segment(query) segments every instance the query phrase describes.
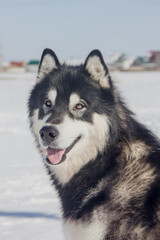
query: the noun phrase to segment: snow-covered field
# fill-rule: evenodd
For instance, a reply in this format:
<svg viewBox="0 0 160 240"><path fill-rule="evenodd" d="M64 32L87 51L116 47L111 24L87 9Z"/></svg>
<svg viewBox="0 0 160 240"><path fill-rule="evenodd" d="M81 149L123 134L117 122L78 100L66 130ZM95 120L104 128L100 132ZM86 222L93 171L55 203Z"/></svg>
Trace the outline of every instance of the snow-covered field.
<svg viewBox="0 0 160 240"><path fill-rule="evenodd" d="M32 74L13 74L0 74L0 240L7 240L63 240L63 232L61 222L60 205L56 193L51 185L40 157L35 148L34 142L29 130L27 119L27 100L29 92L33 85L36 77ZM160 138L160 72L124 73L117 72L112 74L115 79L118 86L131 109L137 114L137 118L144 123L156 133Z"/></svg>

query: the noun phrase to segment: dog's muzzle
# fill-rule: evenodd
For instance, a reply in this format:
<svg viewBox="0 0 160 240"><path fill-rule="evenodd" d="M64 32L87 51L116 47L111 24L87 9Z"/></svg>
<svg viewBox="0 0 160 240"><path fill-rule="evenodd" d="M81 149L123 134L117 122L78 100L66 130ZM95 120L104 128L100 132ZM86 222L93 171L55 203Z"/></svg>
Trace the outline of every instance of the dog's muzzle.
<svg viewBox="0 0 160 240"><path fill-rule="evenodd" d="M46 150L46 158L45 160L48 165L56 165L64 161L66 158L67 153L69 152L80 139L81 137L79 136L74 140L73 141L70 145L70 146L64 149L61 149L54 147L54 141L58 138L59 134L59 131L53 126L44 126L39 132L42 142L45 147L47 147Z"/></svg>

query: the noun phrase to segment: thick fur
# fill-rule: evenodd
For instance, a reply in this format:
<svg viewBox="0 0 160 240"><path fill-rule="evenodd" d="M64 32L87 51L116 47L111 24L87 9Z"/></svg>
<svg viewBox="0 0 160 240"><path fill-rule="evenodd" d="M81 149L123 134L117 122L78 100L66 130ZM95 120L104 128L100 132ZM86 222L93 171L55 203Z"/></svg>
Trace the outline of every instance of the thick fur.
<svg viewBox="0 0 160 240"><path fill-rule="evenodd" d="M62 206L62 211L66 240L160 240L160 144L158 139L144 126L136 121L132 113L125 105L122 101L112 81L102 56L98 49L91 52L83 65L76 67L64 65L60 64L54 52L49 49L45 49L42 55L36 84L31 92L28 104L30 124L33 133L51 179L57 190ZM45 160L47 156L46 151L47 147L58 149L67 149L65 158L57 165L52 164ZM48 143L40 132L44 126L54 128L58 134L54 136L54 141ZM52 106L45 104L46 99L51 101Z"/></svg>

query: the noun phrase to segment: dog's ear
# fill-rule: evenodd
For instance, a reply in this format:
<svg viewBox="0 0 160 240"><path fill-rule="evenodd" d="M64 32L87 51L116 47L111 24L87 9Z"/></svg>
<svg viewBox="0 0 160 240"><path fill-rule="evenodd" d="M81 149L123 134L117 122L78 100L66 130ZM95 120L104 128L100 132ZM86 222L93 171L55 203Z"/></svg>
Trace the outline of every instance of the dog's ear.
<svg viewBox="0 0 160 240"><path fill-rule="evenodd" d="M111 78L110 78L108 69L105 63L102 55L100 51L98 50L93 50L88 56L86 60L84 65L85 69L85 71L87 71L93 80L97 81L101 87L106 88L110 88L111 86Z"/></svg>
<svg viewBox="0 0 160 240"><path fill-rule="evenodd" d="M58 70L58 69L60 65L60 64L57 57L54 52L50 49L46 48L43 52L41 58L39 66L37 78L37 82L39 82L47 75L54 70Z"/></svg>

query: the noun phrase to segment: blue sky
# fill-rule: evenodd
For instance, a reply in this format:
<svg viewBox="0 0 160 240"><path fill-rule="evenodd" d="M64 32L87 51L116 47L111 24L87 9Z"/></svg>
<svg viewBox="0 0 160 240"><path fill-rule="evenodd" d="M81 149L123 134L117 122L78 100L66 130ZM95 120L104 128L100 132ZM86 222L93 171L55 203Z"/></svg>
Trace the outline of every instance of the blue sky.
<svg viewBox="0 0 160 240"><path fill-rule="evenodd" d="M160 49L160 33L159 29L160 19L160 0L31 0L0 0L0 45L4 60L22 60L39 59L41 55L42 50L47 47L53 49L60 59L77 58L85 58L91 50L96 48L100 49L105 57L116 52L124 52L130 55L141 55L146 54L148 50Z"/></svg>

